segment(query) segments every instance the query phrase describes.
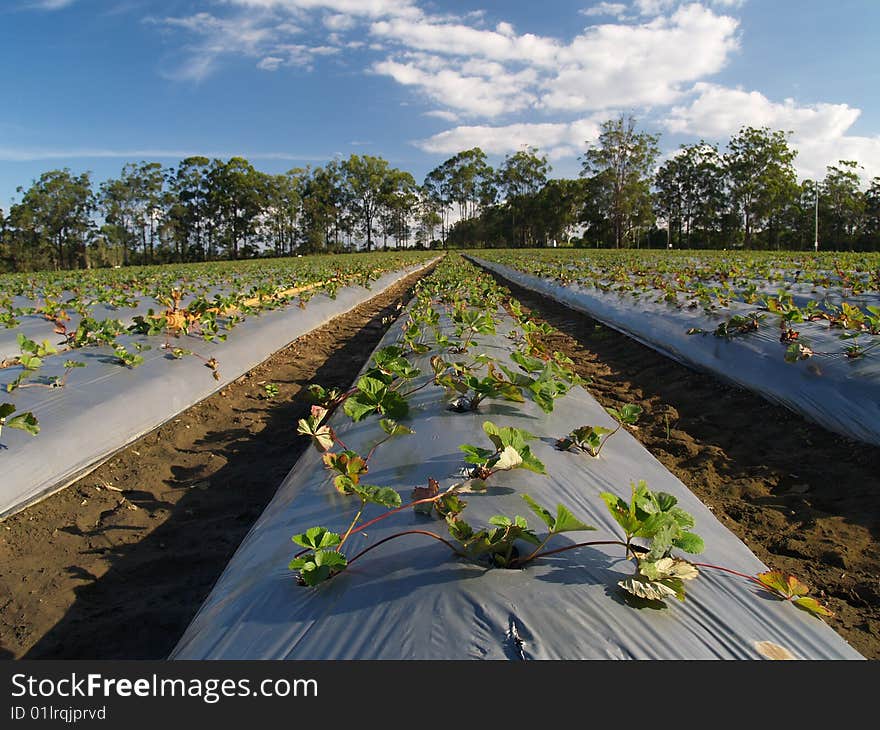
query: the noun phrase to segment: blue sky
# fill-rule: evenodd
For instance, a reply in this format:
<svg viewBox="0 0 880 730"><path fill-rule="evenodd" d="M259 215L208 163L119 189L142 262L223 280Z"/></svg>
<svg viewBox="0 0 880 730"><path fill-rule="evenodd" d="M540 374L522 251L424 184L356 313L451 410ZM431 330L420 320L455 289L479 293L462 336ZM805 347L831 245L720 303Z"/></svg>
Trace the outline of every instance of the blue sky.
<svg viewBox="0 0 880 730"><path fill-rule="evenodd" d="M453 152L479 144L495 163L528 143L550 156L556 176L578 174L578 156L598 133L601 122L622 112L634 114L642 128L660 134L663 151L703 138L723 143L744 124L791 130L801 176L823 176L826 165L841 159L858 159L867 178L880 173L880 66L875 59L880 33L880 3L875 0L622 0L618 2L415 0L3 0L0 4L0 207L6 209L18 185L27 185L46 169L91 170L96 181L118 174L125 161L157 160L170 166L186 155L248 156L258 168L273 173L354 153L379 155L421 177Z"/></svg>

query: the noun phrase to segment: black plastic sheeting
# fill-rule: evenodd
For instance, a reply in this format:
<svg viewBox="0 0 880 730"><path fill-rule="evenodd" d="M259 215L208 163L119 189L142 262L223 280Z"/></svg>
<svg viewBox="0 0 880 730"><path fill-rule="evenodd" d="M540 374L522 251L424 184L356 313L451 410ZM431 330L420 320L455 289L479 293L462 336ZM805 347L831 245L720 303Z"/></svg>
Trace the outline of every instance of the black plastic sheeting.
<svg viewBox="0 0 880 730"><path fill-rule="evenodd" d="M295 306L268 311L248 319L230 331L226 342L212 343L190 336L172 340L173 345L189 349L204 357L218 359L221 379L217 382L203 361L189 355L176 361L161 345L163 337L119 337L119 343L146 342L153 348L142 352L144 364L130 370L115 362L111 347L91 347L48 358L39 370L40 379L63 375L65 359L87 362L87 367L73 370L64 388L28 388L2 394L2 400L15 403L18 412L33 411L42 429L36 437L4 427L0 449L0 519L10 515L75 481L119 450L221 388L301 336L384 291L408 275L432 265L434 261L382 275L370 288L351 286L338 290L335 300L323 293L314 295L303 310ZM17 377L22 368L18 366L0 370L0 390Z"/></svg>
<svg viewBox="0 0 880 730"><path fill-rule="evenodd" d="M290 537L316 525L342 532L354 516L357 504L335 492L316 450L311 448L299 459L272 501L250 531L171 655L172 659L282 659L305 660L356 659L659 659L762 658L761 647L776 645L803 659L855 659L861 656L825 623L737 578L707 570L688 584L688 600L660 609L636 609L626 604L616 583L633 572L620 547L584 548L559 554L519 570L486 569L458 559L444 545L416 535L391 541L368 554L340 575L314 589L299 586L287 564L298 549ZM408 502L411 488L435 477L444 489L462 480L460 444L490 445L481 428L484 421L526 429L542 438L531 443L533 453L546 464L548 476L517 470L493 476L493 487L486 495L468 495L469 505L462 517L476 527L497 513L527 515L531 526L541 525L519 496L525 492L552 510L559 501L599 531L569 534L570 543L618 536L616 525L598 495L607 490L629 499L631 480L645 479L651 489L673 493L696 520L696 531L706 539L707 549L700 559L752 574L767 568L680 482L623 429L608 442L599 459L555 450L554 439L583 424L613 425L603 408L580 386L556 402L554 413L546 414L534 405L484 401L480 413L457 414L448 410L440 389L432 386L411 395L409 424L416 432L379 447L371 463L369 483L396 488ZM426 529L445 534L445 524L406 510L349 539L345 551L350 557L364 547L401 530ZM356 424L339 411L329 421L349 448L364 454L384 436L375 417ZM499 336L478 338L470 354L484 352L502 360L511 345L505 336L514 322L499 311ZM393 344L401 329L394 325L379 347ZM412 361L429 374L429 354ZM564 545L568 539L559 536L550 545Z"/></svg>
<svg viewBox="0 0 880 730"><path fill-rule="evenodd" d="M748 389L809 419L836 433L875 445L880 445L880 359L873 355L851 360L844 355L842 341L823 323L807 322L795 326L801 333L800 340L818 353L832 353L790 363L784 360L784 346L779 343L779 328L771 323L756 331L729 340L711 335L687 335L688 328L699 328L712 332L720 322L736 314L747 314L757 310L754 306L732 302L724 317L707 315L701 309L689 310L654 301L648 294L638 297L609 293L579 285L563 286L500 264L473 257L474 262L510 281L579 311L683 364L709 373L735 385Z"/></svg>

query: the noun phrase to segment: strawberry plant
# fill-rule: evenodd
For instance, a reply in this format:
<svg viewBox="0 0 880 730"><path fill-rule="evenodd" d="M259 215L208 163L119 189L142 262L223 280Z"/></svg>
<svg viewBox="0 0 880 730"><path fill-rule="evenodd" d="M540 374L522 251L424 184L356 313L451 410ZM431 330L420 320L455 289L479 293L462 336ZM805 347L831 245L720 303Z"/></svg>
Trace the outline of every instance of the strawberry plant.
<svg viewBox="0 0 880 730"><path fill-rule="evenodd" d="M298 434L308 437L319 451L336 491L356 505L355 514L343 527L313 527L291 538L301 549L288 564L303 585L314 587L344 572L358 560L392 540L420 537L445 545L453 556L492 568L523 569L536 561L566 552L615 545L634 566L631 574L617 582L633 607L639 600L662 604L669 599L685 600L687 584L705 570L716 570L741 577L820 616L825 607L815 606L800 583L785 576L783 582L742 574L725 567L689 561L680 555L701 553L704 540L694 532L694 517L679 506L675 496L650 490L644 481L631 484L629 500L605 491L600 496L622 534L555 547L549 544L558 534L596 531L561 503L549 510L527 494L521 497L547 529L542 534L521 514L496 514L483 525L474 525L467 517L467 495L484 493L497 473L522 469L546 475L546 467L531 451L529 443L537 437L526 430L483 421L483 430L492 446L461 444L466 465L464 480L442 490L436 478L414 488L406 505L398 490L369 484L370 465L379 447L393 437L413 433L394 419L408 413L407 395L433 384L458 401L452 407L473 412L488 398L522 402L527 394L546 410L578 381L564 355L544 351L539 336L531 340L517 334L512 338L522 348L511 358L522 372L509 369L482 353L468 362L450 361L438 354L430 359L432 373L424 377L406 357L434 347L460 354L477 342L462 326L488 320L467 314L477 299L490 312L502 299L498 292L458 270L452 262L445 261L430 280L421 283L398 346L379 350L362 378L349 391L327 390L313 384L308 391L317 404L297 426ZM635 427L643 410L635 403L606 409L616 422L615 429L583 425L558 442L560 448L580 450L597 458L608 439L625 426ZM430 529L404 529L371 543L349 558L344 548L354 533L367 535L369 528L406 510L446 524L447 538ZM339 406L356 422L377 415L384 435L365 456L347 448L327 421ZM442 336L438 303L452 319L462 343L456 346ZM528 319L511 299L507 304L518 320ZM404 393L402 385L421 377L426 381ZM543 397L538 383L554 384ZM539 333L538 325L531 321L529 332ZM381 512L369 517L367 510Z"/></svg>
<svg viewBox="0 0 880 730"><path fill-rule="evenodd" d="M534 456L526 442L537 437L526 431L512 427L499 427L489 421L485 421L482 428L496 449L492 450L466 444L459 447L466 454L465 461L476 466L470 473L473 478L485 480L497 472L521 468L540 474L546 474L544 464Z"/></svg>
<svg viewBox="0 0 880 730"><path fill-rule="evenodd" d="M0 403L0 434L4 427L12 428L24 431L35 437L39 432L40 428L37 418L31 412L27 412L16 414L16 408L14 404L8 403Z"/></svg>
<svg viewBox="0 0 880 730"><path fill-rule="evenodd" d="M560 439L555 443L558 450L565 451L576 449L589 454L593 457L598 457L606 442L625 425L635 428L637 422L642 412L642 408L635 404L626 404L619 409L607 406L606 410L617 422L617 426L613 429L596 426L582 426L571 431L567 436Z"/></svg>

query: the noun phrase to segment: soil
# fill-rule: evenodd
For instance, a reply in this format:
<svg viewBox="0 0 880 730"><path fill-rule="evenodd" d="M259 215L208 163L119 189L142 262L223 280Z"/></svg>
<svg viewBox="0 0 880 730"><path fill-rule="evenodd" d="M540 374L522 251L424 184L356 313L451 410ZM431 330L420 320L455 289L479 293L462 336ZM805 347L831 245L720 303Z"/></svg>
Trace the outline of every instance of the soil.
<svg viewBox="0 0 880 730"><path fill-rule="evenodd" d="M156 659L169 654L241 541L307 444L295 435L294 425L309 409L303 390L311 381L334 387L348 387L405 299L417 275L292 344L231 385L130 446L76 484L0 523L0 658ZM552 348L570 355L594 396L604 405L640 404L644 411L634 435L767 564L803 578L837 615L828 622L867 658L880 658L880 484L880 450L839 437L749 393L690 370L579 313L503 281L526 306L559 330L547 338ZM277 383L280 395L268 400L263 396L265 383Z"/></svg>
<svg viewBox="0 0 880 730"><path fill-rule="evenodd" d="M813 593L836 614L827 620L857 651L874 660L880 656L880 449L839 436L748 391L724 384L710 375L695 372L584 315L496 276L535 317L554 326L558 332L544 338L550 350L562 351L574 360L576 373L592 381L586 387L602 405L617 407L632 402L644 408L637 428L631 432L770 568L795 575L813 588Z"/></svg>
<svg viewBox="0 0 880 730"><path fill-rule="evenodd" d="M314 381L328 387L347 388L409 297L412 285L424 274L413 274L380 295L301 338L214 395L196 405L128 447L70 487L0 522L0 658L53 659L162 659L170 653L236 549L308 443L296 435L295 424L310 408L304 389ZM276 383L279 395L267 399L263 385Z"/></svg>

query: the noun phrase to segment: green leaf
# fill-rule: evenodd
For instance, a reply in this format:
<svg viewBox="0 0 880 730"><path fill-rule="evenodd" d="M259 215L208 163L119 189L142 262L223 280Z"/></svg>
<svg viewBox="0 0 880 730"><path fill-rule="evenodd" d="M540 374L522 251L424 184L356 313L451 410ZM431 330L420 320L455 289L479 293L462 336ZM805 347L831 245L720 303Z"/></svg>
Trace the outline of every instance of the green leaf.
<svg viewBox="0 0 880 730"><path fill-rule="evenodd" d="M623 529L627 535L632 535L639 527L640 523L638 519L630 510L630 506L626 501L619 497L610 493L604 492L599 495L606 504L612 516Z"/></svg>
<svg viewBox="0 0 880 730"><path fill-rule="evenodd" d="M511 360L521 367L526 373L534 373L541 372L545 366L545 362L539 358L530 356L519 352L514 352L511 356Z"/></svg>
<svg viewBox="0 0 880 730"><path fill-rule="evenodd" d="M27 412L7 420L6 427L22 430L32 435L36 435L40 432L40 427L36 418L31 412Z"/></svg>
<svg viewBox="0 0 880 730"><path fill-rule="evenodd" d="M299 570L303 580L308 586L313 587L330 578L333 574L346 567L347 561L344 555L335 551L319 550L311 555L292 560L289 565L290 569Z"/></svg>
<svg viewBox="0 0 880 730"><path fill-rule="evenodd" d="M0 420L4 419L10 415L15 412L16 408L14 404L8 403L2 403L0 406Z"/></svg>
<svg viewBox="0 0 880 730"><path fill-rule="evenodd" d="M380 505L392 509L396 508L401 506L402 502L400 495L393 489L389 487L381 487L366 485L359 485L353 488L353 492L360 496L363 501Z"/></svg>
<svg viewBox="0 0 880 730"><path fill-rule="evenodd" d="M453 516L448 516L447 521L448 530L452 538L463 543L471 539L474 535L472 527L466 522Z"/></svg>
<svg viewBox="0 0 880 730"><path fill-rule="evenodd" d="M503 515L496 515L489 518L488 522L491 524L502 527L510 527L513 523L509 518Z"/></svg>
<svg viewBox="0 0 880 730"><path fill-rule="evenodd" d="M391 419L380 419L380 426L384 432L390 436L409 435L414 433L412 429L402 425Z"/></svg>
<svg viewBox="0 0 880 730"><path fill-rule="evenodd" d="M548 527L552 532L556 521L550 511L540 505L528 494L523 494L522 497L533 511Z"/></svg>
<svg viewBox="0 0 880 730"><path fill-rule="evenodd" d="M520 467L538 474L546 474L546 469L544 464L532 454L529 447L525 445L519 452L522 459L522 463Z"/></svg>
<svg viewBox="0 0 880 730"><path fill-rule="evenodd" d="M697 554L703 552L705 545L703 539L697 534L688 532L684 532L673 541L674 546L690 554Z"/></svg>
<svg viewBox="0 0 880 730"><path fill-rule="evenodd" d="M315 549L328 548L337 545L341 542L341 535L331 532L326 527L312 527L302 534L295 535L291 538L293 542L305 548Z"/></svg>
<svg viewBox="0 0 880 730"><path fill-rule="evenodd" d="M367 396L366 402L370 402L378 404L387 391L387 387L385 383L377 379L365 376L359 379L357 386L359 392Z"/></svg>
<svg viewBox="0 0 880 730"><path fill-rule="evenodd" d="M409 411L409 407L407 402L400 394L395 391L389 391L382 400L380 409L383 414L395 420L398 420L407 416Z"/></svg>
<svg viewBox="0 0 880 730"><path fill-rule="evenodd" d="M483 429L498 451L503 450L504 447L511 446L522 454L522 450L526 445L527 441L537 438L534 435L524 430L511 427L499 427L487 420L483 425Z"/></svg>
<svg viewBox="0 0 880 730"><path fill-rule="evenodd" d="M343 407L344 412L354 421L357 422L362 420L367 416L378 410L378 405L365 399L362 393L356 393L345 400Z"/></svg>
<svg viewBox="0 0 880 730"><path fill-rule="evenodd" d="M459 445L459 449L466 454L465 460L467 463L479 465L485 464L494 454L492 451L467 444Z"/></svg>
<svg viewBox="0 0 880 730"><path fill-rule="evenodd" d="M575 531L592 531L597 529L577 519L563 504L557 504L557 513L552 530L556 534Z"/></svg>

